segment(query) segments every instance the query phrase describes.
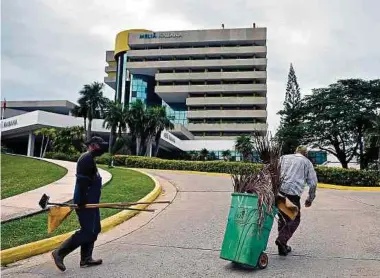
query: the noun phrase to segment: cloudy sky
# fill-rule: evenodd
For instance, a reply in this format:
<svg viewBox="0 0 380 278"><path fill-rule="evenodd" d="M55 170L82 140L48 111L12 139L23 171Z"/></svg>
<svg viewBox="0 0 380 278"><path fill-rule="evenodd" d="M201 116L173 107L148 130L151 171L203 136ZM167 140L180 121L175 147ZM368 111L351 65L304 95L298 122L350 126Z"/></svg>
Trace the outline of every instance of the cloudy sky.
<svg viewBox="0 0 380 278"><path fill-rule="evenodd" d="M224 1L220 0L36 0L1 0L1 80L2 98L9 100L34 99L65 99L76 101L78 92L84 84L94 81L104 81L105 50L113 50L115 34L123 29L142 28L159 31L174 30L219 28L223 22L226 28L250 27L254 21L259 27L268 27L268 108L270 129L274 130L278 126L279 119L275 112L282 108L289 65L292 61L303 94L308 94L312 88L326 86L338 79L351 77L367 79L380 77L380 19L378 15L380 8L380 1L374 0L246 0ZM112 90L107 87L105 95L112 97Z"/></svg>

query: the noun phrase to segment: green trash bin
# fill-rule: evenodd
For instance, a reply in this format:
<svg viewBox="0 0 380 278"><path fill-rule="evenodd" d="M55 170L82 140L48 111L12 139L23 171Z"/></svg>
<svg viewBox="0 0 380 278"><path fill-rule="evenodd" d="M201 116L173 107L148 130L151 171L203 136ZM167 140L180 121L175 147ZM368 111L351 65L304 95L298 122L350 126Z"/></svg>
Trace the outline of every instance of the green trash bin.
<svg viewBox="0 0 380 278"><path fill-rule="evenodd" d="M276 207L273 208L272 213L265 216L264 225L260 233L258 233L258 228L257 224L258 218L258 211L257 207L258 203L258 198L255 194L241 193L233 193L231 206L224 238L220 255L220 258L251 267L265 268L268 263L268 256L264 252L266 248L273 223L274 217L277 213Z"/></svg>

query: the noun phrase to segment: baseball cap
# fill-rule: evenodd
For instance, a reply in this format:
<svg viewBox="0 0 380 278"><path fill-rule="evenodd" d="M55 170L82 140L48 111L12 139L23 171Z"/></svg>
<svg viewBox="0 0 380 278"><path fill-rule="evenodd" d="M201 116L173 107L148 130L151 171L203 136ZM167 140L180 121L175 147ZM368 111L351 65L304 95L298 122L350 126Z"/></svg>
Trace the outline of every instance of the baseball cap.
<svg viewBox="0 0 380 278"><path fill-rule="evenodd" d="M96 136L93 136L93 137L84 143L88 146L92 144L98 144L100 146L104 145L108 145L108 143L100 137Z"/></svg>

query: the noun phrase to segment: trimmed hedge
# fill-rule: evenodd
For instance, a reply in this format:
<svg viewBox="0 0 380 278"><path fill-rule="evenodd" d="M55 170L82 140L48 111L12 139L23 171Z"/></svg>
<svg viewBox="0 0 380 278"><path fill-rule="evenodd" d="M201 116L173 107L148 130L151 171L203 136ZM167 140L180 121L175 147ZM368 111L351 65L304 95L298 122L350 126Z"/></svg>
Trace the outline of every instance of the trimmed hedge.
<svg viewBox="0 0 380 278"><path fill-rule="evenodd" d="M343 168L318 166L315 168L317 173L318 181L321 183L340 185L351 186L380 186L380 175L379 171L369 170L344 169Z"/></svg>
<svg viewBox="0 0 380 278"><path fill-rule="evenodd" d="M63 153L57 153L49 152L45 154L45 158L55 159L60 160L64 160L68 161L77 162L81 154L74 154L70 155ZM109 153L107 153L95 159L98 164L101 164L108 165L112 157ZM120 156L116 155L115 157L114 155L114 165L117 166L124 166L125 164L125 160L126 156Z"/></svg>
<svg viewBox="0 0 380 278"><path fill-rule="evenodd" d="M259 171L263 165L259 164L239 162L209 161L195 161L169 160L151 157L132 156L120 155L116 155L113 157L114 161L114 166L125 166L133 168L146 168L153 169L176 170L198 171L205 172L227 173L236 172L242 173ZM317 166L315 169L320 183L350 186L365 186L369 187L380 186L380 171L365 170L347 169L332 167ZM55 159L73 161L77 161L80 155L68 155L61 153L47 153L45 157ZM108 165L112 156L109 154L105 154L97 159L97 163Z"/></svg>
<svg viewBox="0 0 380 278"><path fill-rule="evenodd" d="M258 164L251 163L235 162L213 161L194 161L172 160L168 160L157 158L144 157L134 156L126 156L125 163L126 167L137 168L164 169L173 170L201 171L202 172L229 173L232 171L236 172L237 171L241 173L248 172L257 172L261 169L262 165Z"/></svg>
<svg viewBox="0 0 380 278"><path fill-rule="evenodd" d="M60 160L64 160L68 161L77 162L81 154L77 153L78 154L70 154L62 153L48 152L45 154L45 158L52 159Z"/></svg>

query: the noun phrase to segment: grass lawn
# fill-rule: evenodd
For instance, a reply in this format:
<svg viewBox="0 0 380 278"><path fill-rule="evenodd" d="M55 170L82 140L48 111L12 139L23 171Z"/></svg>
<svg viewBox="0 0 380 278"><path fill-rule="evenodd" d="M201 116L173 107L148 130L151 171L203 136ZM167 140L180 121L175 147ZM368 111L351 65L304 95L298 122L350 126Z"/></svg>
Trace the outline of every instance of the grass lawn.
<svg viewBox="0 0 380 278"><path fill-rule="evenodd" d="M46 212L26 218L5 223L1 225L1 250L51 237L78 229L79 227L75 210L70 215L55 232L49 235L47 232L47 214ZM153 180L149 177L141 173L132 170L120 168L115 168L109 169L105 167L103 168L112 174L112 179L102 190L101 202L116 202L127 201L125 202L137 201L152 191L155 185ZM121 210L111 209L101 209L101 220L119 212Z"/></svg>
<svg viewBox="0 0 380 278"><path fill-rule="evenodd" d="M51 183L58 180L67 174L67 170L66 169L57 165L47 162L30 158L1 154L1 199L2 199L16 195L32 190Z"/></svg>

